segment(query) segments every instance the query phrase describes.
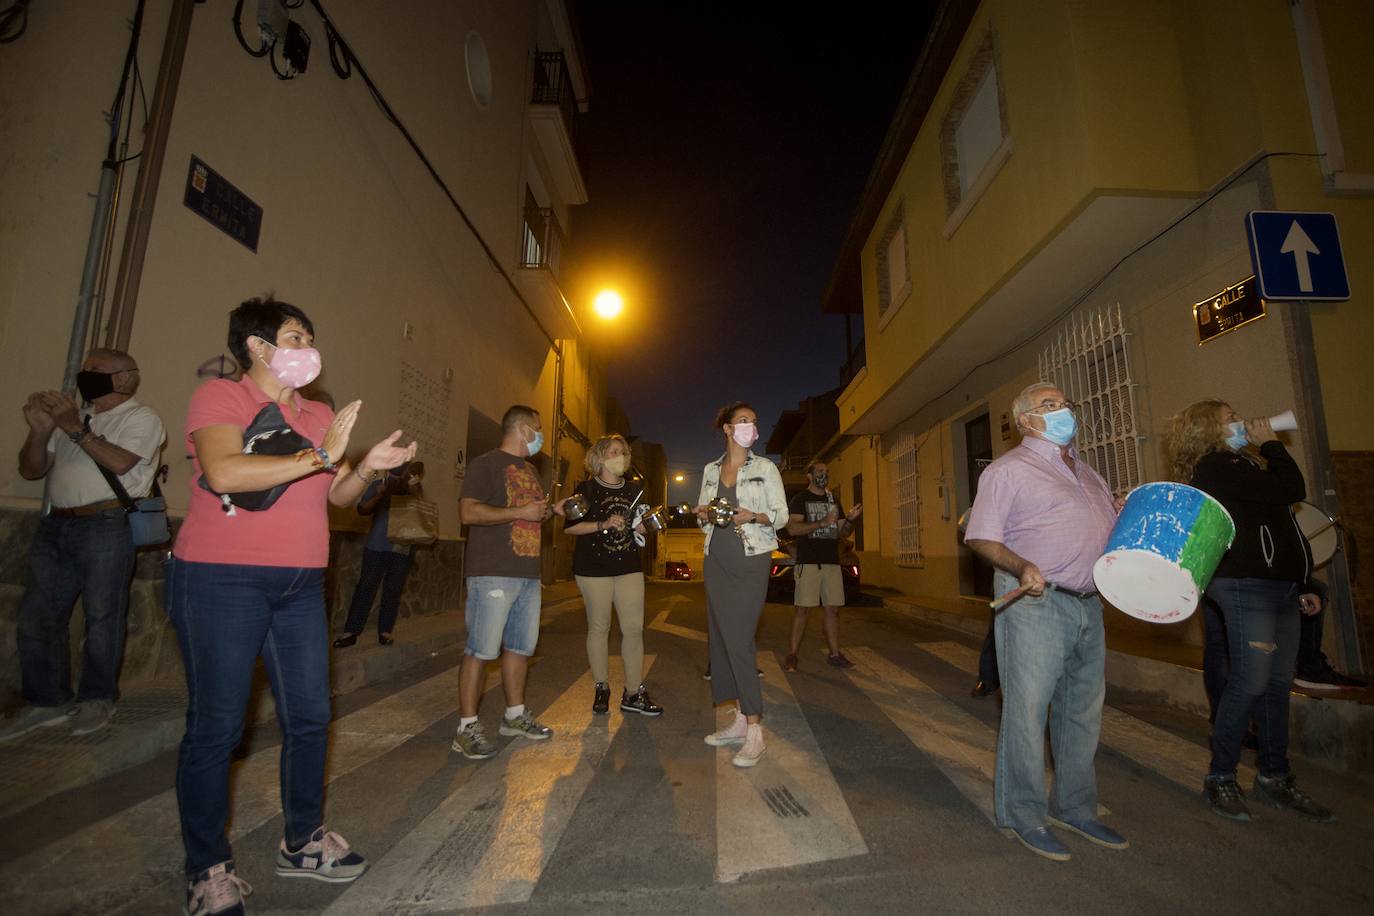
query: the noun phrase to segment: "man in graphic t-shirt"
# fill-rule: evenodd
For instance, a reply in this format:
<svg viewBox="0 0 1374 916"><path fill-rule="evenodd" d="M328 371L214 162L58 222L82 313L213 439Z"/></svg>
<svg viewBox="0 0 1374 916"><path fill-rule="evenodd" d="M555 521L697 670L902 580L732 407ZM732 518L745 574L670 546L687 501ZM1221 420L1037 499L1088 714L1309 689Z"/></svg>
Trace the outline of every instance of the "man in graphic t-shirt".
<svg viewBox="0 0 1374 916"><path fill-rule="evenodd" d="M509 407L502 419L503 439L499 447L470 461L461 492L460 508L463 525L469 526L465 558L467 643L460 673L460 723L452 748L470 759L486 759L496 752L485 736L477 716L485 662L500 657L506 707L499 733L542 741L552 736L552 730L536 721L523 702L528 660L537 645L541 605L540 555L541 525L554 514L563 515L563 501L550 505L533 466L525 459L538 453L544 444L539 412L525 405Z"/></svg>
<svg viewBox="0 0 1374 916"><path fill-rule="evenodd" d="M824 607L824 627L829 646L828 664L844 669L853 666L840 649L838 637L838 608L844 605L844 588L839 556L839 540L850 532L863 507L857 505L846 515L834 494L828 488L828 468L823 461L815 461L808 468L808 488L793 498L789 506L790 516L787 530L794 538L795 613L790 646L784 668L788 672L797 670L799 652L810 610L818 605Z"/></svg>

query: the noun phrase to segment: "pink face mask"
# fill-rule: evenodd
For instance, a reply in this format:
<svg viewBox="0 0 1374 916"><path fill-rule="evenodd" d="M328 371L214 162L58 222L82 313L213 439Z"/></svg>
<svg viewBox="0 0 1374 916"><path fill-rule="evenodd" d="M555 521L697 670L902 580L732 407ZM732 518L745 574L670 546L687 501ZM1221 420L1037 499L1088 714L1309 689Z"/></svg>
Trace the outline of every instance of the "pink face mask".
<svg viewBox="0 0 1374 916"><path fill-rule="evenodd" d="M322 359L318 350L314 348L289 349L284 347L276 347L269 342L269 346L274 346L274 353L270 362L263 360L281 384L287 388L298 389L307 385L318 377L322 369Z"/></svg>
<svg viewBox="0 0 1374 916"><path fill-rule="evenodd" d="M748 422L740 422L733 424L734 428L732 433L732 437L737 444L746 449L753 445L757 440L759 435L755 424Z"/></svg>

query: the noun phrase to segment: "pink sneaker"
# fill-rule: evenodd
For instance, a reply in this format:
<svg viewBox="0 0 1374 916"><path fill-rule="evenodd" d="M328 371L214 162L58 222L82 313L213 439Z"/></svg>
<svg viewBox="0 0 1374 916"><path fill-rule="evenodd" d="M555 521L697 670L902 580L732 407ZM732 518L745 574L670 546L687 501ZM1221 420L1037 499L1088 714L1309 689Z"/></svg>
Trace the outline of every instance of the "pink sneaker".
<svg viewBox="0 0 1374 916"><path fill-rule="evenodd" d="M243 899L252 893L251 886L236 875L232 861L220 863L193 877L188 883L187 900L184 912L189 916L242 916L245 912Z"/></svg>
<svg viewBox="0 0 1374 916"><path fill-rule="evenodd" d="M717 747L744 743L749 727L746 717L736 708L735 718L732 724L721 730L708 736L704 739L706 744Z"/></svg>
<svg viewBox="0 0 1374 916"><path fill-rule="evenodd" d="M747 735L742 747L732 760L733 764L738 767L754 767L765 752L762 730L760 724L752 724L747 726Z"/></svg>

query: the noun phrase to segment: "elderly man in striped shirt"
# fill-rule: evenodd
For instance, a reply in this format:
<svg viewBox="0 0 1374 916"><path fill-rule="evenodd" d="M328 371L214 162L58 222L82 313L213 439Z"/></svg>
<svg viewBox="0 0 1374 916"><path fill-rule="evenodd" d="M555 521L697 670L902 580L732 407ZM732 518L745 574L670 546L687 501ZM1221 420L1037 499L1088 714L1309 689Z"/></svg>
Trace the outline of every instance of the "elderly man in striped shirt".
<svg viewBox="0 0 1374 916"><path fill-rule="evenodd" d="M995 567L994 592L1000 595L1021 588L1025 592L998 614L995 623L996 648L1001 672L1003 707L996 758L995 799L997 822L1035 853L1058 862L1070 859L1069 850L1051 830L1050 822L1109 849L1126 849L1128 841L1098 820L1094 764L1105 692L1105 639L1101 605L1092 579L1092 567L1104 548L1117 514L1112 495L1102 477L1079 457L1072 444L1076 428L1074 406L1053 383L1038 382L1024 389L1013 403L1013 415L1023 441L993 462L982 474L966 534L966 543ZM1055 815L1051 817L1044 777L1044 732L1048 716L1055 767Z"/></svg>

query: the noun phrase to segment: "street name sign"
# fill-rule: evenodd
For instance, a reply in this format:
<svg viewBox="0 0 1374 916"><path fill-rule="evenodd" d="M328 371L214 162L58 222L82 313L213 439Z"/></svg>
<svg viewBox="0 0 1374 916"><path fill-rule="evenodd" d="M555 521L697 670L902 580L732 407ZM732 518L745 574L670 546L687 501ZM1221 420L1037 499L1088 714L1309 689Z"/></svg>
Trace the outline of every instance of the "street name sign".
<svg viewBox="0 0 1374 916"><path fill-rule="evenodd" d="M1267 300L1298 300L1343 301L1351 297L1335 216L1331 212L1257 211L1248 212L1245 220L1251 258L1260 298Z"/></svg>

